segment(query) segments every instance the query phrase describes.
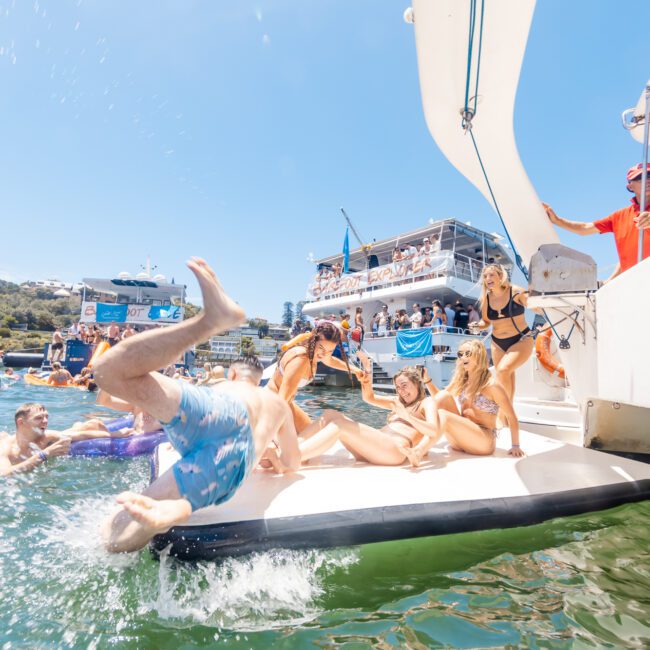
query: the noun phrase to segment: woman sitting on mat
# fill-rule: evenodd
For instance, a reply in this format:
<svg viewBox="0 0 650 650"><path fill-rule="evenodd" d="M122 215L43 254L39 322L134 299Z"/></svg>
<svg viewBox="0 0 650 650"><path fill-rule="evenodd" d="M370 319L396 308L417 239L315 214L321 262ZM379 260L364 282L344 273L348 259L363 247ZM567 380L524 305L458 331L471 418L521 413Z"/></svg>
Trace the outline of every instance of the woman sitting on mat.
<svg viewBox="0 0 650 650"><path fill-rule="evenodd" d="M487 352L480 340L469 340L459 346L455 372L446 390L439 391L434 398L437 409L436 426L438 430L434 432L416 448L411 456L411 462L417 466L420 458L444 435L450 443L453 449L476 455L490 455L495 452L496 440L500 430L496 428L497 412L506 421L510 429L512 443L508 454L518 457L525 456L519 445L519 425L511 402L503 387L492 376L489 370Z"/></svg>
<svg viewBox="0 0 650 650"><path fill-rule="evenodd" d="M497 378L512 401L514 396L515 388L515 371L527 361L531 354L534 346L533 338L529 335L530 329L527 325L524 314L527 303L528 292L511 284L508 278L507 270L501 265L487 265L482 271L481 320L477 323L469 323L470 331L475 332L493 325L491 351Z"/></svg>
<svg viewBox="0 0 650 650"><path fill-rule="evenodd" d="M319 361L330 367L348 372L353 372L360 380L363 375L363 371L349 366L345 353L340 346L341 342L341 336L339 328L331 322L322 322L311 333L308 339L287 350L278 362L275 372L266 387L279 394L289 405L293 415L296 430L299 434L305 436L315 431L320 427L311 427L310 431L305 431L313 423L309 417L294 401L297 391L312 382ZM342 360L331 356L338 345L341 350Z"/></svg>
<svg viewBox="0 0 650 650"><path fill-rule="evenodd" d="M359 460L378 465L399 465L408 459L415 458L422 442L428 448L429 435L437 435L438 429L435 424L436 410L433 398L428 397L420 369L413 367L404 367L393 378L397 396L393 397L374 395L371 374L365 372L361 380L363 400L369 404L391 411L383 428L377 429L353 420L338 411L326 410L316 423L321 428L315 434L300 443L301 458L303 462L309 459L322 454L338 440Z"/></svg>

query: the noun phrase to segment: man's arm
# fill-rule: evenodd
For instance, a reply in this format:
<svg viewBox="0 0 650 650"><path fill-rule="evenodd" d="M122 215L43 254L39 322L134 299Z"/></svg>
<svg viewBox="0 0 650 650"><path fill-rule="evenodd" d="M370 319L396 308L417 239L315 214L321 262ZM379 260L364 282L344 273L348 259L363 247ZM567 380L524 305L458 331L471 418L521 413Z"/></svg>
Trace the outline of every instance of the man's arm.
<svg viewBox="0 0 650 650"><path fill-rule="evenodd" d="M620 275L621 271L621 270L620 260L616 265L615 269L614 270L610 276L602 283L605 284L609 282L619 275Z"/></svg>
<svg viewBox="0 0 650 650"><path fill-rule="evenodd" d="M71 442L69 438L62 438L57 440L41 451L31 456L26 460L16 464L12 465L5 450L0 456L0 476L4 477L31 471L48 460L50 458L67 454L69 451Z"/></svg>
<svg viewBox="0 0 650 650"><path fill-rule="evenodd" d="M553 224L558 226L575 234L584 235L596 234L600 232L596 227L593 222L578 222L572 221L559 217L551 207L547 204L543 203L546 212L549 219Z"/></svg>
<svg viewBox="0 0 650 650"><path fill-rule="evenodd" d="M0 456L0 477L10 476L14 474L23 473L31 471L40 465L46 462L47 458L44 452L40 452L44 455L36 454L31 456L23 462L13 465L12 465L7 456Z"/></svg>

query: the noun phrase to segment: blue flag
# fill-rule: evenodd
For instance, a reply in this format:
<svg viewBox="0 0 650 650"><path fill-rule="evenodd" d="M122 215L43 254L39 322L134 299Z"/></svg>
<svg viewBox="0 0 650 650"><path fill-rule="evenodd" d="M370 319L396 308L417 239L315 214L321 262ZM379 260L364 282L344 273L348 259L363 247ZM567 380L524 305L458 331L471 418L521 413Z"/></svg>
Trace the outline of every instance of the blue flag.
<svg viewBox="0 0 650 650"><path fill-rule="evenodd" d="M347 226L343 246L343 253L344 257L343 264L343 273L349 273L349 229Z"/></svg>

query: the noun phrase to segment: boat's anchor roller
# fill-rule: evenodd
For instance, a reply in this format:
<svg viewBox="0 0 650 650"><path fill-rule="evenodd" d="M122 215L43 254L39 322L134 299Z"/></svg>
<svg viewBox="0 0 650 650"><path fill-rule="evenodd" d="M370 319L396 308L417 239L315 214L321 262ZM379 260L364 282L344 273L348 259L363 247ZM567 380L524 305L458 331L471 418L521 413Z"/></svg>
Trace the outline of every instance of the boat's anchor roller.
<svg viewBox="0 0 650 650"><path fill-rule="evenodd" d="M529 289L531 296L554 296L561 299L561 295L576 294L588 295L598 290L597 271L596 263L590 256L560 244L543 244L531 258L530 266ZM584 329L577 323L577 316L581 315L587 319L586 311L566 300L566 306L572 308L572 314L563 314L574 322L567 336L558 334L554 324L543 309L544 314L558 341L558 347L563 350L570 349L570 337L576 325L581 329L584 339Z"/></svg>
<svg viewBox="0 0 650 650"><path fill-rule="evenodd" d="M597 290L598 286L595 261L590 256L560 244L545 244L540 246L537 253L532 256L530 266L529 288L531 295L588 292Z"/></svg>

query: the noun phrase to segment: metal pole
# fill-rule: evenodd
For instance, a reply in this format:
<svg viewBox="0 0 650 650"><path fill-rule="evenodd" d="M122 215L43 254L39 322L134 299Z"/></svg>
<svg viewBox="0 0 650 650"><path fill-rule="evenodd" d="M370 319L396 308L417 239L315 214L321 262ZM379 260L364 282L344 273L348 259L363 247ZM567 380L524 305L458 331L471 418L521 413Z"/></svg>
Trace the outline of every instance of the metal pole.
<svg viewBox="0 0 650 650"><path fill-rule="evenodd" d="M646 203L647 175L649 139L650 127L649 129L650 115L650 81L648 81L645 90L645 106L643 156L642 181L641 188L640 213L644 212L647 208ZM643 260L644 240L644 228L639 229L638 260L639 264Z"/></svg>

